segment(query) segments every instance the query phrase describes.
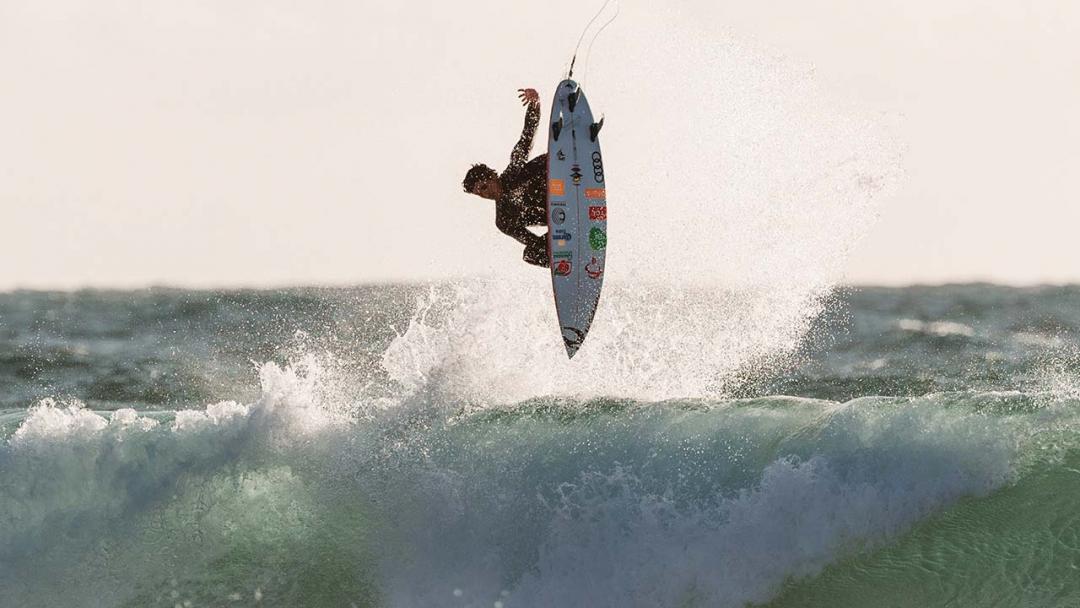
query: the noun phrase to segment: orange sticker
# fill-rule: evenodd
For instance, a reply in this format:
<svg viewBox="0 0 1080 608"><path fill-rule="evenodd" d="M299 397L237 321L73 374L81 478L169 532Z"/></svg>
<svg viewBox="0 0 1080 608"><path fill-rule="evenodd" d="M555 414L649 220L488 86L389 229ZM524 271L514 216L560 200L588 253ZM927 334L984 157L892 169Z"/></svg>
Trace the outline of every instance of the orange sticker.
<svg viewBox="0 0 1080 608"><path fill-rule="evenodd" d="M553 196L565 196L565 187L564 180L556 179L549 179L549 194Z"/></svg>
<svg viewBox="0 0 1080 608"><path fill-rule="evenodd" d="M606 199L606 192L604 188L586 188L585 193L585 197L588 199Z"/></svg>

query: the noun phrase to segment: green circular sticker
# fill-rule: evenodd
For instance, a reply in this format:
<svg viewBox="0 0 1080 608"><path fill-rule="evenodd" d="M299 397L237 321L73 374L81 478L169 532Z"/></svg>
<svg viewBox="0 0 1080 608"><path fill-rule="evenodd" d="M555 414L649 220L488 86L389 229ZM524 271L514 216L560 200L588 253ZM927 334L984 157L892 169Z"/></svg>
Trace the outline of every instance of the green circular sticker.
<svg viewBox="0 0 1080 608"><path fill-rule="evenodd" d="M602 250L606 248L607 239L606 234L603 230L597 227L592 227L588 236L590 246L592 250Z"/></svg>

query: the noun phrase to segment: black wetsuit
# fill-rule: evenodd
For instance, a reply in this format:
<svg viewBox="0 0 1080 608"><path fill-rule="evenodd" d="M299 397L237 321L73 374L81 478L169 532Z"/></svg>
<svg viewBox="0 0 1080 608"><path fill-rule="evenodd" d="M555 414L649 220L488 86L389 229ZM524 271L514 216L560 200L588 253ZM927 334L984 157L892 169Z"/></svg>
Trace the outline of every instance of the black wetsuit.
<svg viewBox="0 0 1080 608"><path fill-rule="evenodd" d="M510 163L499 177L504 192L496 201L496 225L498 229L526 246L522 257L527 262L538 266L549 267L546 236L538 236L527 229L526 226L546 226L547 172L547 154L542 154L526 162L533 143L540 116L539 102L528 105L523 131L511 154Z"/></svg>

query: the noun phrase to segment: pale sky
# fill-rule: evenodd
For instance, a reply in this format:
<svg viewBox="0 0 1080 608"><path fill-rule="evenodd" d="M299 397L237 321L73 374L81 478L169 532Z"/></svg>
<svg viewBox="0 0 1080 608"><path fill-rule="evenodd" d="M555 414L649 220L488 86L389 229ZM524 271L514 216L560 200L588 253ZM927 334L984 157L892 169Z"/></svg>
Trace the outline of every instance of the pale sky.
<svg viewBox="0 0 1080 608"><path fill-rule="evenodd" d="M490 204L460 193L461 176L471 162L503 163L522 125L514 89L534 85L546 106L594 4L577 0L519 3L491 0L399 3L338 0L227 2L216 0L0 0L0 288L169 285L258 286L441 278L501 264L520 265L520 247L494 229ZM880 214L845 262L849 282L886 284L979 280L1015 283L1080 281L1077 229L1080 223L1080 3L1058 0L797 0L753 3L689 0L668 4L719 45L744 45L758 50L732 57L739 74L770 76L768 62L752 59L774 55L790 66L805 66L827 99L889 124L903 149L903 181L878 202ZM620 16L595 44L587 84L594 109L611 108L604 146L609 172L618 175L618 161L647 154L617 130L660 123L635 111L634 88L663 86L664 74L643 67L640 84L624 59L648 55L649 37L631 33L652 18L653 3L623 0ZM681 57L671 54L653 58L677 72Z"/></svg>

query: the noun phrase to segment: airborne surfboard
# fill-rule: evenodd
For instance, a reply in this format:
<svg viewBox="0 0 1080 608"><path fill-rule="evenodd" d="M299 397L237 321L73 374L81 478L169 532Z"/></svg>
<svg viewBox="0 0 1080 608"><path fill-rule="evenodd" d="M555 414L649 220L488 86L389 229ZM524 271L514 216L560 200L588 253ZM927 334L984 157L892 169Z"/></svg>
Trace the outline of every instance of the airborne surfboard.
<svg viewBox="0 0 1080 608"><path fill-rule="evenodd" d="M552 107L548 146L548 193L547 200L548 240L552 281L558 319L568 357L572 358L586 338L598 304L604 276L607 241L607 214L605 176L598 137L603 121L595 122L584 91L574 80L566 79L558 85Z"/></svg>

